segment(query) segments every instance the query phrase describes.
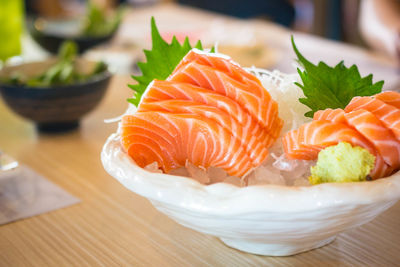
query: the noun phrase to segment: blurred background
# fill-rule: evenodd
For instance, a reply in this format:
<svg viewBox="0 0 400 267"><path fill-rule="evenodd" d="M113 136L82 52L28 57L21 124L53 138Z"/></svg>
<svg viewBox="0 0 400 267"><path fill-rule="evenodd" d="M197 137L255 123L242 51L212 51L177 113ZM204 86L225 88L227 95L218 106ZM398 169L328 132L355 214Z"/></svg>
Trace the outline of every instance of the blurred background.
<svg viewBox="0 0 400 267"><path fill-rule="evenodd" d="M11 85L8 92L15 95L15 87L21 87L21 99L28 95L22 88L55 88L68 86L78 88L93 88L92 83L103 78L103 83L99 85L98 95L86 109L78 113L72 105L70 116L65 116L66 127L77 127L80 117L90 110L101 100L111 75L140 75L140 70L137 63L146 61L143 50L151 48L150 18L155 17L158 28L164 39L169 42L174 35L181 43L187 35L192 43L201 40L205 48L218 45L218 51L227 54L243 66L252 66L289 73L295 72L293 51L289 37L293 35L302 53L313 62L323 61L330 65L335 65L343 59L346 65L357 64L362 75L375 74L374 78L385 80L385 89L397 88L399 83L400 41L400 0L245 0L37 0L0 0L0 67L5 66L0 72L0 84ZM38 123L40 129L52 128L40 123L55 122L64 113L63 109L44 121L47 111L40 111L41 117L32 118L36 105L29 109L21 101L16 109L19 114ZM11 100L7 98L6 86L1 86L3 98L12 106L17 104L16 99ZM37 61L37 65L29 65L12 68L10 67ZM54 97L55 91L48 91L48 97ZM34 102L42 108L44 103ZM80 102L81 96L76 100L77 106ZM58 95L61 102L65 97ZM50 62L50 58L58 58Z"/></svg>
<svg viewBox="0 0 400 267"><path fill-rule="evenodd" d="M149 19L151 15L155 16L162 35L168 42L174 35L181 41L187 36L193 41L202 40L208 47L218 42L221 46L221 52L228 52L237 61L243 65L252 65L265 68L276 68L284 72L293 71L291 58L286 55L292 55L287 36L294 33L298 36L307 35L307 40L330 40L355 47L365 48L377 55L384 61L400 61L400 1L394 0L245 0L89 0L0 0L0 65L42 60L57 53L63 41L70 40L77 44L79 54L90 60L103 61L108 64L114 73L129 74L138 72L137 62L145 59L141 49L150 47ZM338 58L333 53L324 53L321 45L313 41L305 48L313 52L311 57L335 64L342 59L347 59L353 64L351 52ZM185 15L185 8L189 11L203 12L207 16L194 18ZM180 12L175 12L173 8L161 8L166 6L179 7Z"/></svg>
<svg viewBox="0 0 400 267"><path fill-rule="evenodd" d="M354 0L350 1L342 0L250 0L246 1L230 0L221 0L217 1L209 0L101 0L91 0L105 9L111 9L120 4L125 3L134 6L155 5L165 3L176 2L182 4L241 18L257 18L272 21L292 29L359 45L367 46L360 32L360 16L368 13L367 7L369 4L362 2L374 2L373 4L377 14L384 13L386 17L381 19L387 23L393 23L393 27L399 27L400 15L399 1L395 0L380 0L376 1L366 0ZM85 1L73 0L26 0L25 3L27 15L38 15L55 18L78 15L84 13Z"/></svg>
<svg viewBox="0 0 400 267"><path fill-rule="evenodd" d="M209 0L91 0L92 4L96 6L103 14L110 15L119 7L124 6L126 10L172 3L196 8L243 19L256 19L262 21L268 21L292 30L306 33L367 48L371 48L391 56L397 56L400 22L400 5L398 0L354 0L350 1L338 0L251 0L244 1L232 0L221 0L217 1ZM74 18L81 18L81 20L98 19L90 13L87 1L81 0L0 0L0 27L0 33L11 41L0 44L4 54L18 54L21 48L21 44L17 44L16 40L22 32L22 20L27 19L27 27L32 36L33 22L37 28L43 26L43 21L32 21L36 18L45 18L49 20L62 20ZM48 26L48 30L60 34L59 31L72 35L80 27L72 23L59 24ZM54 53L58 47L44 47L45 51ZM102 26L101 19L92 23L95 28ZM111 40L113 38L106 38L96 44ZM42 42L33 36L37 44ZM5 28L13 29L7 33ZM89 48L96 45L90 44ZM191 35L199 36L195 33Z"/></svg>

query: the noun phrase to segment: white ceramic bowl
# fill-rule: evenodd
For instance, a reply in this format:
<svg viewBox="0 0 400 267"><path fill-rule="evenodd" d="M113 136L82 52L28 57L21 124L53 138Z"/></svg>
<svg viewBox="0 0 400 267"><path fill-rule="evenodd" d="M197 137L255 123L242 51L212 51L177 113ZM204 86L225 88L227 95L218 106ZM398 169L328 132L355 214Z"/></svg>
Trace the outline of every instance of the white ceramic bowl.
<svg viewBox="0 0 400 267"><path fill-rule="evenodd" d="M332 183L306 187L290 187L269 185L245 187L241 188L222 183L205 186L189 178L149 172L139 167L122 151L117 135L111 135L105 144L101 155L103 164L108 173L114 177L130 190L149 199L156 208L179 223L195 230L218 237L228 246L251 253L264 255L283 256L294 254L320 247L333 241L337 234L348 229L365 224L390 207L400 198L400 171L390 177L370 182L336 184Z"/></svg>

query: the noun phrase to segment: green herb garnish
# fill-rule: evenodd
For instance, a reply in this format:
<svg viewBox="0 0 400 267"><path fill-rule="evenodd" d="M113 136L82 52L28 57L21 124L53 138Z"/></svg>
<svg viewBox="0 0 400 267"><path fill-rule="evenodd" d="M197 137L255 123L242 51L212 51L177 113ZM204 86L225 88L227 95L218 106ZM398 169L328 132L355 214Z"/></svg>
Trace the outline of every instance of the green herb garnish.
<svg viewBox="0 0 400 267"><path fill-rule="evenodd" d="M154 17L152 17L151 22L152 50L144 50L147 62L139 62L138 66L142 72L142 76L130 76L139 83L132 85L127 85L134 90L134 97L127 100L136 106L139 104L142 96L150 82L155 79L164 80L170 75L181 60L192 48L187 37L185 39L182 46L178 41L174 35L171 44L168 44L161 36L157 28ZM202 44L199 40L194 47L203 51ZM214 52L213 48L210 52Z"/></svg>
<svg viewBox="0 0 400 267"><path fill-rule="evenodd" d="M303 90L305 97L298 100L312 110L305 114L306 117L313 117L314 113L319 110L323 110L327 108L339 108L344 109L354 96L370 96L381 92L384 81L380 81L375 83L372 82L373 76L372 74L362 78L356 65L347 68L342 61L332 68L323 62L319 62L317 66L308 61L298 50L295 44L293 35L291 39L293 48L298 58L298 62L304 67L304 71L297 69L303 83L304 84L294 83Z"/></svg>
<svg viewBox="0 0 400 267"><path fill-rule="evenodd" d="M103 10L94 3L92 1L88 1L87 10L87 14L86 14L82 30L82 34L86 36L95 37L100 37L108 35L114 32L118 27L122 19L123 13L125 9L124 6L120 6L112 16L108 16L104 10Z"/></svg>
<svg viewBox="0 0 400 267"><path fill-rule="evenodd" d="M31 87L47 87L63 85L67 85L75 83L84 82L90 79L94 76L107 70L107 66L104 62L98 61L90 73L81 73L77 70L76 63L77 53L78 49L76 43L69 41L65 41L60 48L57 57L57 62L41 74L33 77L28 77L22 73L17 72L13 73L8 77L1 80L4 83L16 85L25 85Z"/></svg>
<svg viewBox="0 0 400 267"><path fill-rule="evenodd" d="M45 72L41 75L36 78L30 79L25 83L29 86L49 86L53 84L60 84L64 83L66 84L70 83L73 79L74 71L74 62L77 54L78 48L76 43L69 41L65 41L61 46L58 53L58 60L56 64L51 67Z"/></svg>

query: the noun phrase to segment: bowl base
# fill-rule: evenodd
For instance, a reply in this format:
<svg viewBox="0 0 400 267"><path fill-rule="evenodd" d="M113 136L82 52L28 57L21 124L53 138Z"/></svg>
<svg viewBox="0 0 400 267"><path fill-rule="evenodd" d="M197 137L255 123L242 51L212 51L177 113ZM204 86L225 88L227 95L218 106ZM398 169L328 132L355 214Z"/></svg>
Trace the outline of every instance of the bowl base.
<svg viewBox="0 0 400 267"><path fill-rule="evenodd" d="M41 132L48 133L57 133L74 130L75 129L79 127L79 121L69 121L67 122L57 122L43 123L39 123L36 125L38 130Z"/></svg>
<svg viewBox="0 0 400 267"><path fill-rule="evenodd" d="M249 253L267 256L288 256L296 254L321 247L330 243L337 237L333 236L321 241L317 241L304 243L290 244L276 244L256 242L248 241L237 239L224 238L220 238L223 243L230 247Z"/></svg>

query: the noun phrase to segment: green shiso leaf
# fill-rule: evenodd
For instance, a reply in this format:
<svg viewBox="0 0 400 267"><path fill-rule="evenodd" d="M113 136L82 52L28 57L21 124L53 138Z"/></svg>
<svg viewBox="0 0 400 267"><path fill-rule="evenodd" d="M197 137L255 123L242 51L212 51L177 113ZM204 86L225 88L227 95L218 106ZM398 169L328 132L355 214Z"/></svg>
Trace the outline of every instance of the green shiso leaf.
<svg viewBox="0 0 400 267"><path fill-rule="evenodd" d="M151 22L152 50L143 50L146 58L146 62L139 62L138 66L142 72L142 76L131 76L137 83L128 85L134 92L133 98L129 98L128 101L136 106L138 106L143 95L147 87L154 79L165 80L172 72L185 55L193 48L190 43L187 36L181 45L174 35L171 43L169 44L162 38L158 30L154 17L152 17ZM200 41L198 41L194 47L200 50L204 50ZM214 52L214 48L212 48L210 52Z"/></svg>
<svg viewBox="0 0 400 267"><path fill-rule="evenodd" d="M314 65L303 56L296 47L293 36L291 40L294 51L298 57L298 61L304 68L304 70L297 69L303 84L294 83L303 90L305 97L298 100L312 110L305 114L306 117L312 117L315 112L319 110L340 108L344 109L354 96L370 96L381 92L384 81L373 83L372 78L372 74L362 78L356 65L347 68L342 61L334 67L329 66L323 62L319 62L318 65Z"/></svg>

